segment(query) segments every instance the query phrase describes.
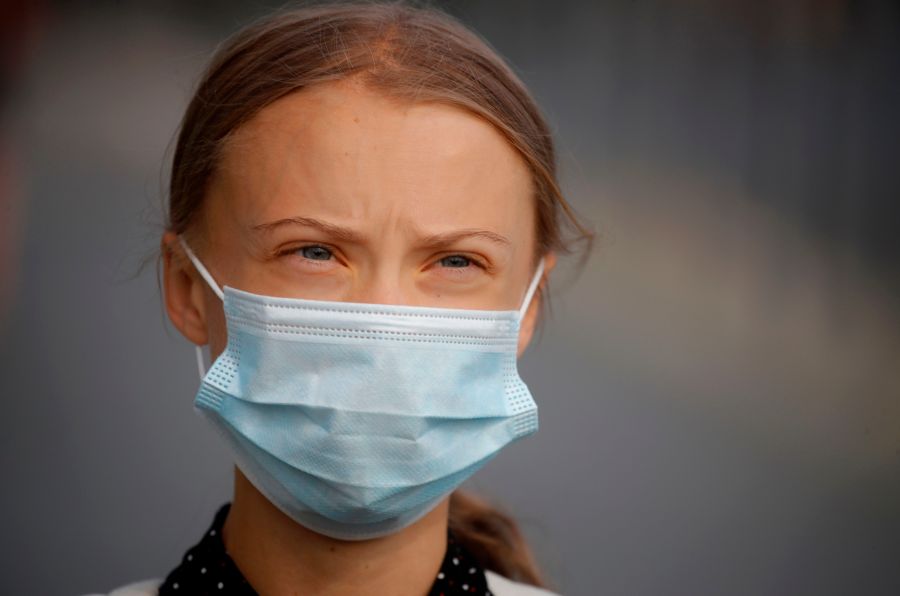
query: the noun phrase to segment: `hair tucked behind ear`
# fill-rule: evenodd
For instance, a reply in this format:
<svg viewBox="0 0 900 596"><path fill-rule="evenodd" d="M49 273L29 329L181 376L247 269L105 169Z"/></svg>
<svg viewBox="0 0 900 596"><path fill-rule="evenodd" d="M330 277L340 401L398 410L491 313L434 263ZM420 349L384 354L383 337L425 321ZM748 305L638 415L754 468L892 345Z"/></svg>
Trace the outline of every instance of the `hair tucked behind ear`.
<svg viewBox="0 0 900 596"><path fill-rule="evenodd" d="M587 255L593 235L581 225L560 191L556 177L555 149L549 128L522 82L486 42L453 18L437 10L396 3L338 3L277 12L237 32L218 49L204 73L183 118L174 152L166 227L177 234L190 232L206 199L206 191L216 171L222 148L229 136L266 106L286 95L321 82L353 77L377 92L402 100L440 102L466 109L491 123L519 153L532 173L537 226L535 263L542 254L566 252L580 239ZM540 585L540 574L515 522L479 500L458 492L451 499L450 523L458 539L471 549L485 567L512 578Z"/></svg>

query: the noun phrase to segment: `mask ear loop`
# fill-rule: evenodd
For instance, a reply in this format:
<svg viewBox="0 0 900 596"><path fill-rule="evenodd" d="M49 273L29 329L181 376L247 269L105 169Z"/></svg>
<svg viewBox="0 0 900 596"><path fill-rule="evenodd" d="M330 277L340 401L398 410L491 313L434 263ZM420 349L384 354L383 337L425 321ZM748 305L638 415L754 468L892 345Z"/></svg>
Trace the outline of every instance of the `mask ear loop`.
<svg viewBox="0 0 900 596"><path fill-rule="evenodd" d="M224 301L224 294L209 272L188 245L186 241L182 236L178 236L179 241L183 249L200 275L218 297ZM195 351L200 379L202 380L206 374L206 370L201 346L195 344Z"/></svg>
<svg viewBox="0 0 900 596"><path fill-rule="evenodd" d="M544 259L542 256L534 276L527 290L523 301L518 313L519 320L523 319L530 305L534 295L542 279L544 270Z"/></svg>
<svg viewBox="0 0 900 596"><path fill-rule="evenodd" d="M209 272L188 245L186 241L182 236L178 236L179 242L189 258L197 270L213 291L221 300L224 300L224 294Z"/></svg>

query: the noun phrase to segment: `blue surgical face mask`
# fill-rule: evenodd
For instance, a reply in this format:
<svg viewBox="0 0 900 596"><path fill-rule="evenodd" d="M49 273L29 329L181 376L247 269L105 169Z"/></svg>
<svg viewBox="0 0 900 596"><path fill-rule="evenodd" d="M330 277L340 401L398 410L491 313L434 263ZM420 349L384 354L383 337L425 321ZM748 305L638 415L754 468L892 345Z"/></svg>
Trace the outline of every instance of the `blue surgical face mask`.
<svg viewBox="0 0 900 596"><path fill-rule="evenodd" d="M537 407L516 369L519 326L543 274L542 260L518 311L489 311L339 302L269 297L218 285L182 238L183 248L205 280L223 301L227 328L227 346L204 375L198 349L202 380L194 408L217 428L233 452L238 467L266 498L293 520L316 532L344 540L368 539L393 533L419 520L508 443L538 430Z"/></svg>

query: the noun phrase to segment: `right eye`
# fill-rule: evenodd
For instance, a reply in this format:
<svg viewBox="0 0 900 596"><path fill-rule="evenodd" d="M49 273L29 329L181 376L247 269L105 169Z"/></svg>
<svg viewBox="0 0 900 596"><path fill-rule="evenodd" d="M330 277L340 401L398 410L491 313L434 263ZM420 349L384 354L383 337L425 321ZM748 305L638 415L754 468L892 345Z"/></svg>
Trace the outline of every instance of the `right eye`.
<svg viewBox="0 0 900 596"><path fill-rule="evenodd" d="M304 258L317 261L325 261L329 260L334 256L332 251L325 247L320 245L310 245L299 248L298 251Z"/></svg>
<svg viewBox="0 0 900 596"><path fill-rule="evenodd" d="M443 267L454 268L465 268L472 264L472 260L462 255L450 255L440 260L440 262Z"/></svg>

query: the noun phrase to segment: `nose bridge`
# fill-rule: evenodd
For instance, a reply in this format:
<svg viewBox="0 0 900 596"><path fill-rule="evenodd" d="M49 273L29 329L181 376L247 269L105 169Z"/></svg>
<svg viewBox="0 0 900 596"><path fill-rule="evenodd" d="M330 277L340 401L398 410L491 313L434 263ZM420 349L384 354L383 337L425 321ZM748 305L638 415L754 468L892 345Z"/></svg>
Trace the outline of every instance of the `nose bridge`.
<svg viewBox="0 0 900 596"><path fill-rule="evenodd" d="M412 298L407 284L403 284L403 277L402 264L400 258L382 258L374 262L369 270L359 277L353 301L376 304L409 305Z"/></svg>
<svg viewBox="0 0 900 596"><path fill-rule="evenodd" d="M409 278L408 262L409 238L409 224L401 210L390 207L378 215L372 226L376 231L371 240L370 248L371 252L370 260L366 263L365 270L360 271L354 291L354 301L376 304L413 305L415 301L412 282Z"/></svg>

